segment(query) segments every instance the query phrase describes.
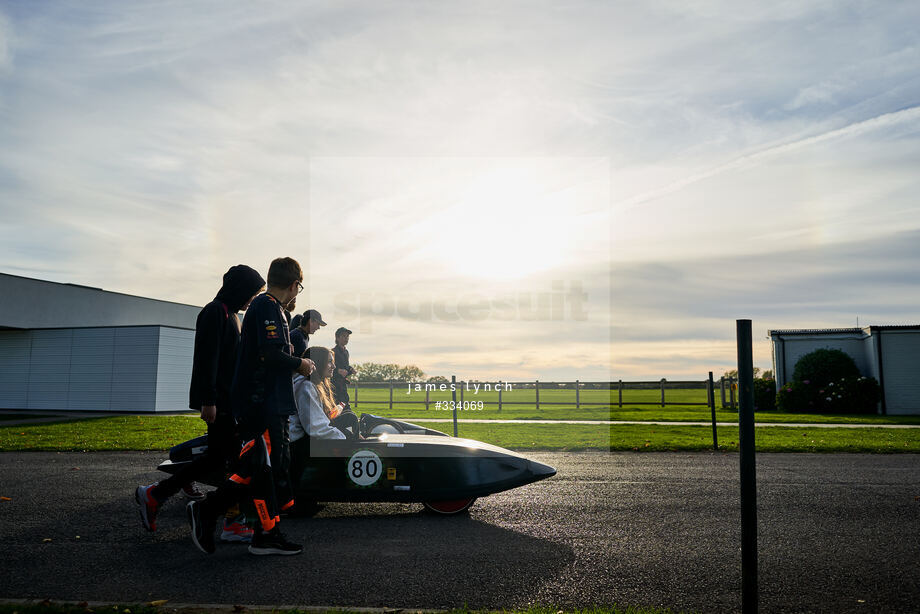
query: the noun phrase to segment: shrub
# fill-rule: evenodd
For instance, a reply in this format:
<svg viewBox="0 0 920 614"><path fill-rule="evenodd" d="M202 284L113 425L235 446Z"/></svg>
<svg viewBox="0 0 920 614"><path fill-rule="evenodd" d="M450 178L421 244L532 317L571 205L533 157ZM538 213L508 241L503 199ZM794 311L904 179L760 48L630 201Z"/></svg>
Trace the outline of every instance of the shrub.
<svg viewBox="0 0 920 614"><path fill-rule="evenodd" d="M784 385L778 392L776 397L777 407L784 411L795 412L813 412L842 414L851 413L875 413L880 396L879 383L873 378L861 377L853 359L841 350L820 349L805 355L796 364L793 375L793 381Z"/></svg>
<svg viewBox="0 0 920 614"><path fill-rule="evenodd" d="M820 386L843 378L856 379L860 377L859 371L853 359L843 351L836 349L819 349L802 356L796 363L793 374L793 381L803 382L808 381Z"/></svg>
<svg viewBox="0 0 920 614"><path fill-rule="evenodd" d="M754 403L756 411L772 410L776 408L776 402L777 392L775 388L775 380L767 377L753 379Z"/></svg>
<svg viewBox="0 0 920 614"><path fill-rule="evenodd" d="M877 404L880 398L880 388L878 382L873 378L860 377L856 378L844 378L831 382L817 390L817 405L821 411L828 413L864 413L875 412Z"/></svg>
<svg viewBox="0 0 920 614"><path fill-rule="evenodd" d="M776 394L776 405L779 410L786 412L815 412L819 410L815 405L815 395L809 382L808 384L802 382L795 381L784 384Z"/></svg>

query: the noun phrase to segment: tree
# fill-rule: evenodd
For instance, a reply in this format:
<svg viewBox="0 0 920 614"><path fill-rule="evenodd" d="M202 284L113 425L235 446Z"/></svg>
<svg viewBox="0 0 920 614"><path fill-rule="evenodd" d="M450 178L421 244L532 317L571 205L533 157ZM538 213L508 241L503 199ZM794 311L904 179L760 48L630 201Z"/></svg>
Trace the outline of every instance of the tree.
<svg viewBox="0 0 920 614"><path fill-rule="evenodd" d="M760 377L767 377L768 372L772 377L772 371L764 372L762 376L761 375L761 368L757 367L753 367L753 376L755 379ZM738 369L733 369L725 372L723 375L724 378L731 378L738 379Z"/></svg>
<svg viewBox="0 0 920 614"><path fill-rule="evenodd" d="M357 372L355 378L357 381L366 382L374 382L397 381L403 382L412 381L419 381L425 378L425 373L418 367L414 365L409 365L403 366L391 363L385 364L368 362L354 365Z"/></svg>

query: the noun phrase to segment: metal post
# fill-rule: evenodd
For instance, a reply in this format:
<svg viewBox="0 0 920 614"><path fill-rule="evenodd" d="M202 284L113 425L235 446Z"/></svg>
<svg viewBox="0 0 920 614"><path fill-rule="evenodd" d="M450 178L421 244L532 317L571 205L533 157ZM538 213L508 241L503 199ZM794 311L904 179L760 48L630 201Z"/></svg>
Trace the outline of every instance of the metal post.
<svg viewBox="0 0 920 614"><path fill-rule="evenodd" d="M736 320L739 385L739 423L741 506L742 562L742 613L747 614L756 613L758 608L757 556L756 475L754 409L752 343L751 320Z"/></svg>
<svg viewBox="0 0 920 614"><path fill-rule="evenodd" d="M661 407L665 407L665 378L660 379L660 385Z"/></svg>
<svg viewBox="0 0 920 614"><path fill-rule="evenodd" d="M723 375L720 379L720 388L721 404L722 410L726 408L725 382L725 378Z"/></svg>
<svg viewBox="0 0 920 614"><path fill-rule="evenodd" d="M392 413L393 405L393 383L391 380L389 383L389 409Z"/></svg>
<svg viewBox="0 0 920 614"><path fill-rule="evenodd" d="M732 410L736 409L735 393L736 383L734 377L729 377L729 386L730 406Z"/></svg>
<svg viewBox="0 0 920 614"><path fill-rule="evenodd" d="M580 408L580 403L579 386L579 382L577 379L575 383L576 399L576 409L579 410Z"/></svg>
<svg viewBox="0 0 920 614"><path fill-rule="evenodd" d="M711 410L713 441L713 449L718 451L718 444L715 406L714 389L713 372L710 371L708 375L707 398Z"/></svg>
<svg viewBox="0 0 920 614"><path fill-rule="evenodd" d="M539 411L539 380L535 380L536 406L536 411Z"/></svg>
<svg viewBox="0 0 920 614"><path fill-rule="evenodd" d="M430 390L428 386L425 387L426 393L425 406L426 412L429 408L430 394Z"/></svg>
<svg viewBox="0 0 920 614"><path fill-rule="evenodd" d="M456 402L457 398L456 391L456 376L452 375L451 381L452 383L452 387L453 415L453 432L455 438L458 434L457 411L457 406ZM462 396L462 389L461 394Z"/></svg>
<svg viewBox="0 0 920 614"><path fill-rule="evenodd" d="M498 407L499 414L502 410L502 391L503 385L502 387L501 382L499 382L499 386Z"/></svg>
<svg viewBox="0 0 920 614"><path fill-rule="evenodd" d="M462 407L464 395L463 386L463 382L461 382L460 393L460 403Z"/></svg>
<svg viewBox="0 0 920 614"><path fill-rule="evenodd" d="M354 406L357 407L358 405L358 384L359 383L355 382L354 391Z"/></svg>
<svg viewBox="0 0 920 614"><path fill-rule="evenodd" d="M619 408L622 408L623 404L623 381L620 379L618 383L618 400Z"/></svg>

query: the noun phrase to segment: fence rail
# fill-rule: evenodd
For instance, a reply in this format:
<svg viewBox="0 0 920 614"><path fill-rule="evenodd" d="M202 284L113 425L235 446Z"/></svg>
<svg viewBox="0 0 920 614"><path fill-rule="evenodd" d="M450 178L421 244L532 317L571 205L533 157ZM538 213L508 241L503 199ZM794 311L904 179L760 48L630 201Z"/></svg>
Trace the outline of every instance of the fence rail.
<svg viewBox="0 0 920 614"><path fill-rule="evenodd" d="M359 389L388 390L388 398L384 400L365 401L365 404L387 404L390 410L394 407L394 389L404 389L409 392L404 396L412 397L414 393L424 392L424 400L411 398L399 399L395 404L424 404L427 411L431 403L439 401L432 399L432 393L452 394L459 391L459 403L464 404L464 393L472 392L477 396L481 393L497 393L497 399L489 398L488 403L497 403L499 413L504 405L534 405L538 411L540 406L563 405L580 407L601 406L648 405L664 407L668 405L697 405L715 408L715 388L719 389L722 409L737 409L737 379L721 377L716 381L708 379L700 380L614 381L590 382L574 381L558 382L554 381L478 382L459 380L452 382L404 382L396 381L374 382L351 382L352 395L351 404L357 408L360 402ZM699 390L705 392L705 401L668 400L667 392L671 390L673 400L676 391ZM652 391L659 391L660 395L655 400L629 401L624 403L624 391ZM574 400L540 400L541 389L546 392L569 390L574 391ZM581 400L584 392L608 390L609 396L606 401ZM533 398L526 400L507 399L506 392L533 391Z"/></svg>

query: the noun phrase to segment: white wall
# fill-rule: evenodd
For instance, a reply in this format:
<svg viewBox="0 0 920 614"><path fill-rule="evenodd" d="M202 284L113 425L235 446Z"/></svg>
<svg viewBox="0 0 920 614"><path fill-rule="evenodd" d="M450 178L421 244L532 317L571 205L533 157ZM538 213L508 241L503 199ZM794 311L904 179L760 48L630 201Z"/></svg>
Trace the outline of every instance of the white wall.
<svg viewBox="0 0 920 614"><path fill-rule="evenodd" d="M785 364L782 371L777 364L776 372L779 386L791 381L796 363L803 356L818 349L840 349L852 357L861 374L869 376L872 370L872 365L866 355L866 336L855 333L843 333L830 335L788 335L782 336L782 341L785 345ZM774 341L776 362L779 363L782 358L782 352L777 341Z"/></svg>
<svg viewBox="0 0 920 614"><path fill-rule="evenodd" d="M881 337L884 396L887 414L920 414L920 333L916 331L905 331L887 330L875 332Z"/></svg>
<svg viewBox="0 0 920 614"><path fill-rule="evenodd" d="M28 396L31 343L31 331L0 331L0 408L27 408Z"/></svg>
<svg viewBox="0 0 920 614"><path fill-rule="evenodd" d="M183 411L189 409L189 391L194 345L194 331L175 329L161 328L158 349L156 392L156 411Z"/></svg>
<svg viewBox="0 0 920 614"><path fill-rule="evenodd" d="M194 330L151 327L117 327L15 331L0 331L0 408L62 410L143 412L188 410L188 393L194 337Z"/></svg>

